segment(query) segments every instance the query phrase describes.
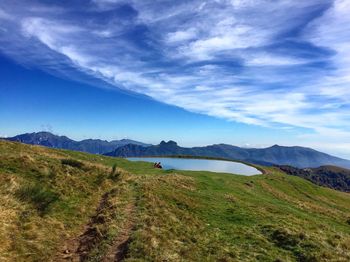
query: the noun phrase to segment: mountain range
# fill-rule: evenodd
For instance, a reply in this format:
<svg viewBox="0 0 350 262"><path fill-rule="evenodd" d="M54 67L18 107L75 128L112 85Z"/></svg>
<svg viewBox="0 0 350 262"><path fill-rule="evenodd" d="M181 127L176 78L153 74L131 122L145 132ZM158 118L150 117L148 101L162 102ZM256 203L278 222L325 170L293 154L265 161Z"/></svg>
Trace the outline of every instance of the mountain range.
<svg viewBox="0 0 350 262"><path fill-rule="evenodd" d="M127 139L109 141L97 139L88 139L80 141L76 141L64 136L55 135L49 132L39 132L35 133L28 133L3 139L20 142L27 144L40 145L48 147L72 150L117 157L131 157L154 156L193 156L222 158L234 160L238 160L267 166L272 165L287 165L299 168L310 168L328 165L350 168L350 160L343 159L320 152L310 148L295 146L289 147L276 145L265 148L243 148L226 144L217 144L200 147L194 147L188 148L179 146L175 141L162 142L157 145L153 145Z"/></svg>
<svg viewBox="0 0 350 262"><path fill-rule="evenodd" d="M300 168L313 167L317 167L325 165L333 165L348 168L350 167L350 161L329 155L310 148L296 146L290 147L276 145L266 148L245 148L224 144L218 144L201 147L197 147L187 148L178 146L176 142L172 141L162 141L159 145L155 145L146 147L131 144L119 147L113 151L105 154L106 156L127 157L158 156L193 156L210 157L223 158L235 160L239 160L252 163L264 165L288 165Z"/></svg>
<svg viewBox="0 0 350 262"><path fill-rule="evenodd" d="M28 133L15 136L14 137L2 138L6 140L19 142L27 144L38 145L54 148L65 149L86 152L94 154L102 154L114 150L119 147L129 144L134 144L140 146L149 146L151 145L140 142L132 140L126 139L109 141L97 139L88 139L80 141L76 141L69 138L65 136L61 136L55 135L49 132L37 132L35 133Z"/></svg>

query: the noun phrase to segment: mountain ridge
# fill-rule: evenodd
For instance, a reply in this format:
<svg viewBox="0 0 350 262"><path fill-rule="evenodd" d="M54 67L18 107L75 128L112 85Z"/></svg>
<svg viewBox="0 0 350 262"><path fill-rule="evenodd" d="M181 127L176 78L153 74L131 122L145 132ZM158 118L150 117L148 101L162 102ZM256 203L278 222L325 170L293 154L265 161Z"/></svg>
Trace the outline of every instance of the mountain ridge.
<svg viewBox="0 0 350 262"><path fill-rule="evenodd" d="M33 132L2 139L20 142L27 144L38 145L49 147L72 150L117 157L131 157L154 156L193 156L223 158L270 166L275 165L289 165L299 168L318 167L326 165L332 165L350 169L350 160L344 159L320 152L311 148L296 146L281 146L276 144L266 148L245 148L222 143L204 146L190 147L181 147L175 141L171 140L167 142L163 140L157 145L152 145L128 139L114 140L110 141L98 139L86 139L79 141L72 140L66 136L61 136L55 135L49 132Z"/></svg>
<svg viewBox="0 0 350 262"><path fill-rule="evenodd" d="M120 147L103 155L119 157L131 157L154 156L168 156L181 155L225 158L233 160L237 160L244 161L256 164L273 165L288 165L300 168L317 167L327 165L333 165L348 168L350 167L350 160L343 159L320 152L311 148L296 146L282 146L276 145L265 148L244 148L223 144L217 144L201 147L196 147L188 148L178 146L176 142L172 141L167 142L163 141L160 144L147 147L142 147L130 144Z"/></svg>
<svg viewBox="0 0 350 262"><path fill-rule="evenodd" d="M115 149L120 146L132 143L141 146L149 146L150 144L143 143L141 142L128 139L114 140L110 141L98 139L86 139L78 141L71 139L66 136L61 136L53 134L49 132L41 131L42 132L37 132L21 134L16 136L2 139L11 141L20 142L27 144L47 146L53 148L65 149L79 151L96 154L102 154Z"/></svg>

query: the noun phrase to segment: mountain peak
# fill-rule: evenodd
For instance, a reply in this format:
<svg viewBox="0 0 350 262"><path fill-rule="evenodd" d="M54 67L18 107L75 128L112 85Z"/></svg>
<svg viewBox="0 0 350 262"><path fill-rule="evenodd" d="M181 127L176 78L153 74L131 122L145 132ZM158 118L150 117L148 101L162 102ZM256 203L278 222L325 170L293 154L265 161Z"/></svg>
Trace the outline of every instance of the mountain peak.
<svg viewBox="0 0 350 262"><path fill-rule="evenodd" d="M23 135L38 136L43 136L50 137L57 136L52 133L47 131L38 131L40 132L27 133Z"/></svg>
<svg viewBox="0 0 350 262"><path fill-rule="evenodd" d="M167 142L166 143L163 139L160 143L161 146L177 146L177 143L175 141L171 140L170 140Z"/></svg>

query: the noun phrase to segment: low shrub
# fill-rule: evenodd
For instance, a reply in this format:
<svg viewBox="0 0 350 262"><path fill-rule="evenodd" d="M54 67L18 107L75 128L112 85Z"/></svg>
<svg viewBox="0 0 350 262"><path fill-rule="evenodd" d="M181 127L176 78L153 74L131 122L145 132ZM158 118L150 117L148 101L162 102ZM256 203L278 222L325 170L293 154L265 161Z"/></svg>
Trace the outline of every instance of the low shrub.
<svg viewBox="0 0 350 262"><path fill-rule="evenodd" d="M298 245L303 238L304 237L300 234L293 234L288 231L285 229L277 229L273 231L271 235L271 239L277 244L277 246L287 249L289 249Z"/></svg>
<svg viewBox="0 0 350 262"><path fill-rule="evenodd" d="M36 185L27 185L20 188L15 192L15 196L20 200L23 201L28 202L34 205L38 212L42 214L46 213L48 210L50 205L55 202L59 199L59 195L51 190L44 187L40 185L34 184Z"/></svg>
<svg viewBox="0 0 350 262"><path fill-rule="evenodd" d="M350 217L349 217L346 222L349 226L350 224Z"/></svg>
<svg viewBox="0 0 350 262"><path fill-rule="evenodd" d="M108 177L110 179L114 181L119 179L119 178L121 174L120 170L117 169L117 165L115 163L112 168L111 172Z"/></svg>
<svg viewBox="0 0 350 262"><path fill-rule="evenodd" d="M114 164L112 168L112 169L111 173L114 174L116 172L117 168L117 164Z"/></svg>
<svg viewBox="0 0 350 262"><path fill-rule="evenodd" d="M81 162L73 159L62 159L61 162L62 165L67 165L77 168L83 168L84 166L85 165Z"/></svg>
<svg viewBox="0 0 350 262"><path fill-rule="evenodd" d="M264 234L268 236L268 238L278 246L285 249L290 250L291 250L298 246L302 241L306 239L306 236L302 233L294 233L284 228L275 228L272 226L268 225L263 227L263 230Z"/></svg>
<svg viewBox="0 0 350 262"><path fill-rule="evenodd" d="M101 173L96 176L95 184L99 186L102 184L106 177L107 176L103 173Z"/></svg>

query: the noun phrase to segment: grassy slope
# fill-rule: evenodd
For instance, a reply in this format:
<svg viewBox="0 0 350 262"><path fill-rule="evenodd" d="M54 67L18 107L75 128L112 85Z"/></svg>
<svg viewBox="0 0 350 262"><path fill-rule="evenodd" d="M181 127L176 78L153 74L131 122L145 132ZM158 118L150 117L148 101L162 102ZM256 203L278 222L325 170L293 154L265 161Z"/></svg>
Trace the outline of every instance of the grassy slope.
<svg viewBox="0 0 350 262"><path fill-rule="evenodd" d="M255 261L350 261L350 195L317 186L301 178L285 175L272 168L265 168L270 174L250 177L206 172L164 171L152 168L152 164L130 162L126 160L63 150L56 150L10 142L0 141L0 240L0 261L58 261L65 256L79 256L91 261L101 261L118 250L120 257L128 261ZM60 159L75 159L85 164L80 168L62 164ZM110 175L114 163L119 167L114 174ZM67 249L72 250L69 255L62 253ZM125 243L124 247L117 246L118 242Z"/></svg>

